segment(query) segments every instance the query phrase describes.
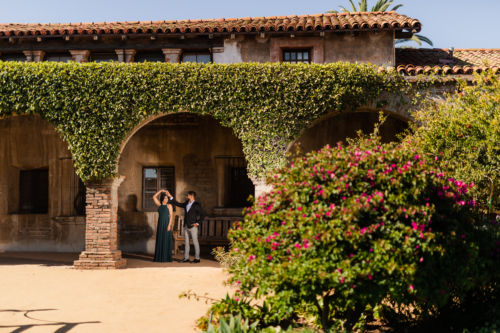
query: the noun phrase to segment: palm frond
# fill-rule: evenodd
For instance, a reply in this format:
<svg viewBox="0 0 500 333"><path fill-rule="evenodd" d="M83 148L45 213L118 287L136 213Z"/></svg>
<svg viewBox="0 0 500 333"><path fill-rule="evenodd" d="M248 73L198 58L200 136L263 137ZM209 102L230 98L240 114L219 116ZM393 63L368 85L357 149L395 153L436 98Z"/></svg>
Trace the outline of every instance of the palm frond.
<svg viewBox="0 0 500 333"><path fill-rule="evenodd" d="M361 0L359 3L359 10L360 12L364 12L368 11L368 7L367 0Z"/></svg>
<svg viewBox="0 0 500 333"><path fill-rule="evenodd" d="M389 6L394 1L390 0L378 0L376 4L372 7L371 11L373 12L378 11L383 11L383 6L387 5L389 2Z"/></svg>
<svg viewBox="0 0 500 333"><path fill-rule="evenodd" d="M329 10L327 11L325 12L327 13L340 13L336 10Z"/></svg>
<svg viewBox="0 0 500 333"><path fill-rule="evenodd" d="M386 9L390 8L388 7L392 5L393 1L388 1L390 2L387 2L380 7L379 10L379 11L383 11L384 12L388 10Z"/></svg>
<svg viewBox="0 0 500 333"><path fill-rule="evenodd" d="M431 46L434 46L432 41L427 37L419 34L415 34L414 37L418 38L420 41L425 43Z"/></svg>
<svg viewBox="0 0 500 333"><path fill-rule="evenodd" d="M357 12L358 11L355 4L354 4L353 0L349 0L350 3L352 7L352 11L355 12ZM345 7L340 7L346 12L350 12L350 11L345 9Z"/></svg>
<svg viewBox="0 0 500 333"><path fill-rule="evenodd" d="M392 11L396 11L403 6L403 4L399 4L395 6L390 10Z"/></svg>

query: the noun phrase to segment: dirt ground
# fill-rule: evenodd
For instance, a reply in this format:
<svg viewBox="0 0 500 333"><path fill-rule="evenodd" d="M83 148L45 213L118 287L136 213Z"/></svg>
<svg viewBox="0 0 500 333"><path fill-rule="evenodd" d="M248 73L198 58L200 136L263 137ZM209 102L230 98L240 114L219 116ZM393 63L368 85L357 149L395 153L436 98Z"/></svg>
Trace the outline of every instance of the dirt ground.
<svg viewBox="0 0 500 333"><path fill-rule="evenodd" d="M215 261L203 259L200 264L166 263L152 263L150 257L128 256L128 269L104 271L82 271L73 269L70 263L77 258L77 254L45 253L0 253L0 332L24 332L28 333L43 332L132 332L136 333L163 332L181 333L195 331L195 320L208 311L209 305L202 301L179 299L179 294L189 290L214 298L222 297L231 289L223 284L227 276Z"/></svg>

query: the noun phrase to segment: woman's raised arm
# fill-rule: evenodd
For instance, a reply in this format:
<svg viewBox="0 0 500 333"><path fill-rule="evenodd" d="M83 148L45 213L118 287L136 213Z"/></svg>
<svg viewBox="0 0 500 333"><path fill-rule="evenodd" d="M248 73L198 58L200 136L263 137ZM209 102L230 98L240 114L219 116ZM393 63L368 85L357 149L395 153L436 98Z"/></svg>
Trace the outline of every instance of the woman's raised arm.
<svg viewBox="0 0 500 333"><path fill-rule="evenodd" d="M161 203L159 199L158 198L159 194L165 191L163 190L162 190L158 191L158 192L154 194L153 199L155 203L157 206L161 206Z"/></svg>

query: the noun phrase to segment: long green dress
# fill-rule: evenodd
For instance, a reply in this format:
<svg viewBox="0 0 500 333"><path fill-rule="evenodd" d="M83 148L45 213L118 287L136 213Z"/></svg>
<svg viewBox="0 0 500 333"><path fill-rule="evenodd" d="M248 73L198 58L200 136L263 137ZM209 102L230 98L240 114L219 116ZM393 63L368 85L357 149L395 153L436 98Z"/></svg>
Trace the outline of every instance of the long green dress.
<svg viewBox="0 0 500 333"><path fill-rule="evenodd" d="M172 262L173 238L172 231L167 231L168 226L170 217L168 207L165 205L161 205L158 209L159 216L158 221L156 239L155 251L154 262Z"/></svg>

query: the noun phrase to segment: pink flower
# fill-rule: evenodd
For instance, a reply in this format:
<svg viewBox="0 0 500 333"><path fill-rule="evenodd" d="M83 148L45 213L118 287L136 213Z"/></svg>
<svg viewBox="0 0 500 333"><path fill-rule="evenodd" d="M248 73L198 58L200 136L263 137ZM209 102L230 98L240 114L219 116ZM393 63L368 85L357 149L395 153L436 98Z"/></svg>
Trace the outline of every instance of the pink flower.
<svg viewBox="0 0 500 333"><path fill-rule="evenodd" d="M297 243L295 245L296 248L301 249L302 248L301 244Z"/></svg>
<svg viewBox="0 0 500 333"><path fill-rule="evenodd" d="M233 299L237 302L239 302L239 298L237 297L236 297Z"/></svg>
<svg viewBox="0 0 500 333"><path fill-rule="evenodd" d="M419 260L420 263L424 261L423 257L422 256Z"/></svg>
<svg viewBox="0 0 500 333"><path fill-rule="evenodd" d="M236 282L239 286L241 283L241 281L239 280Z"/></svg>
<svg viewBox="0 0 500 333"><path fill-rule="evenodd" d="M248 259L248 261L251 261L255 259L257 257L254 255L250 255Z"/></svg>
<svg viewBox="0 0 500 333"><path fill-rule="evenodd" d="M341 283L344 283L345 279L341 277L340 280Z"/></svg>
<svg viewBox="0 0 500 333"><path fill-rule="evenodd" d="M370 273L368 276L369 281L370 280L372 280L372 276Z"/></svg>
<svg viewBox="0 0 500 333"><path fill-rule="evenodd" d="M297 210L300 211L302 210L302 207L298 206L300 207L297 207Z"/></svg>
<svg viewBox="0 0 500 333"><path fill-rule="evenodd" d="M414 286L412 285L410 285L409 288L410 291L413 291L414 290Z"/></svg>
<svg viewBox="0 0 500 333"><path fill-rule="evenodd" d="M366 232L367 228L365 228L367 227L363 228L360 230L360 234L362 235Z"/></svg>
<svg viewBox="0 0 500 333"><path fill-rule="evenodd" d="M270 261L274 258L270 255L268 257L269 262Z"/></svg>

